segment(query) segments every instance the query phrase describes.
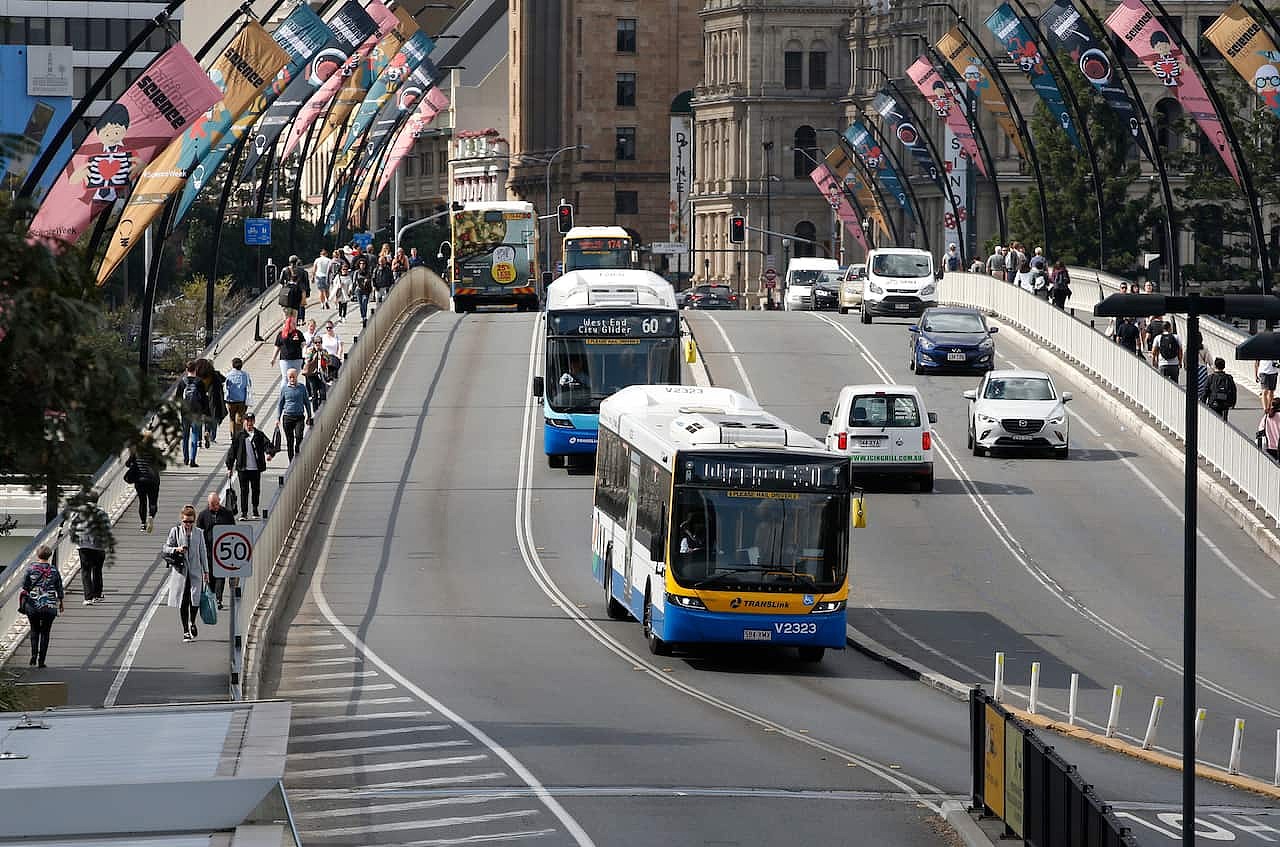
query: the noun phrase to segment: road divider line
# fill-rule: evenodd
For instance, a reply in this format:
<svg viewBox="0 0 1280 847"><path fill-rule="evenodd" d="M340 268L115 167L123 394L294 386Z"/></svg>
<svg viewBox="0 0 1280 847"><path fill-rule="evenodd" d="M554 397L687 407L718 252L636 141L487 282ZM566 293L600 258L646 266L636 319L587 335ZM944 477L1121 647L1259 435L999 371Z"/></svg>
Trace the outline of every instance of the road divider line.
<svg viewBox="0 0 1280 847"><path fill-rule="evenodd" d="M753 399L757 398L756 394L742 363L739 355L735 350L720 322L712 315L708 313L704 315L715 326L724 342L729 355L735 366L744 386L745 393Z"/></svg>

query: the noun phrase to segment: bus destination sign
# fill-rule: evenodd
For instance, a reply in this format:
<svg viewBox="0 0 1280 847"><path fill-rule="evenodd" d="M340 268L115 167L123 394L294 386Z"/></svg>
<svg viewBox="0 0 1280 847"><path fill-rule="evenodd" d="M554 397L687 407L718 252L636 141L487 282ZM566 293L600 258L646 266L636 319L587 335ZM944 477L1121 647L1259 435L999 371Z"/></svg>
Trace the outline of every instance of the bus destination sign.
<svg viewBox="0 0 1280 847"><path fill-rule="evenodd" d="M575 238L568 241L568 246L570 250L585 252L598 251L631 250L631 243L629 239L615 238Z"/></svg>
<svg viewBox="0 0 1280 847"><path fill-rule="evenodd" d="M849 463L844 457L804 462L730 457L686 454L680 457L678 482L682 484L733 488L739 490L786 491L804 491L846 493L850 490Z"/></svg>
<svg viewBox="0 0 1280 847"><path fill-rule="evenodd" d="M678 316L674 314L610 313L550 313L548 317L550 335L564 337L601 338L676 337L679 333Z"/></svg>

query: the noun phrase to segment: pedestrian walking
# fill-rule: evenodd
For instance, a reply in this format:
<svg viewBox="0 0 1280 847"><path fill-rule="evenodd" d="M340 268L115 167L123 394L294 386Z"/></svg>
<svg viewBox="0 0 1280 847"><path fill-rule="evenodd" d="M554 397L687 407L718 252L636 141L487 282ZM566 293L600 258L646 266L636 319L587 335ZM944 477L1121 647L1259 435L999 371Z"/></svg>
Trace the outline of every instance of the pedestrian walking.
<svg viewBox="0 0 1280 847"><path fill-rule="evenodd" d="M223 504L218 492L211 492L207 498L207 507L197 515L195 527L203 533L207 561L211 563L213 559L213 527L224 525L232 525L236 523L235 513ZM213 576L210 565L210 584L216 598L217 607L220 611L224 607L223 601L225 578Z"/></svg>
<svg viewBox="0 0 1280 847"><path fill-rule="evenodd" d="M378 264L374 271L373 284L377 294L377 303L385 301L388 291L395 281L395 275L392 269L390 256L384 253L378 260Z"/></svg>
<svg viewBox="0 0 1280 847"><path fill-rule="evenodd" d="M312 403L313 412L317 415L326 397L326 385L324 377L326 371L325 362L327 355L324 350L322 335L316 334L311 340L304 359L304 364L300 374Z"/></svg>
<svg viewBox="0 0 1280 847"><path fill-rule="evenodd" d="M1055 263L1049 278L1050 282L1049 293L1054 306L1061 310L1065 308L1065 301L1071 297L1070 277L1064 263L1060 260Z"/></svg>
<svg viewBox="0 0 1280 847"><path fill-rule="evenodd" d="M1035 280L1029 263L1023 261L1019 267L1013 281L1018 287L1036 296Z"/></svg>
<svg viewBox="0 0 1280 847"><path fill-rule="evenodd" d="M215 368L212 362L206 358L197 359L197 374L205 385L210 402L210 417L205 420L203 445L207 450L216 440L217 430L228 414L225 398L225 376Z"/></svg>
<svg viewBox="0 0 1280 847"><path fill-rule="evenodd" d="M336 332L335 326L332 321L328 321L325 325L321 338L322 347L326 354L334 358L337 364L341 363L343 356L344 346L340 337Z"/></svg>
<svg viewBox="0 0 1280 847"><path fill-rule="evenodd" d="M409 260L403 249L398 247L392 260L392 272L396 278L409 270Z"/></svg>
<svg viewBox="0 0 1280 847"><path fill-rule="evenodd" d="M1139 355L1139 343L1141 333L1135 320L1131 317L1124 317L1120 322L1116 331L1116 341L1125 349L1135 355Z"/></svg>
<svg viewBox="0 0 1280 847"><path fill-rule="evenodd" d="M183 642L191 642L198 637L198 624L200 601L203 594L209 559L203 538L197 535L193 541L197 512L192 504L182 507L179 523L170 529L162 553L169 570L168 580L167 606L179 608L179 618L183 633Z"/></svg>
<svg viewBox="0 0 1280 847"><path fill-rule="evenodd" d="M242 429L244 419L248 406L251 401L252 385L252 378L243 368L243 360L237 357L232 359L231 370L225 375L224 394L232 437Z"/></svg>
<svg viewBox="0 0 1280 847"><path fill-rule="evenodd" d="M1277 379L1280 374L1280 360L1255 360L1254 367L1255 378L1261 387L1261 393L1262 407L1264 411L1269 409L1274 398L1277 385Z"/></svg>
<svg viewBox="0 0 1280 847"><path fill-rule="evenodd" d="M1011 244L1004 257L1004 261L1005 281L1011 284L1015 283L1019 267L1017 250Z"/></svg>
<svg viewBox="0 0 1280 847"><path fill-rule="evenodd" d="M1260 443L1273 460L1280 461L1280 398L1274 398L1271 404L1263 415L1258 427L1258 438Z"/></svg>
<svg viewBox="0 0 1280 847"><path fill-rule="evenodd" d="M349 303L351 298L350 287L350 277L339 276L335 279L332 292L333 301L336 305L339 322L345 323Z"/></svg>
<svg viewBox="0 0 1280 847"><path fill-rule="evenodd" d="M238 476L240 520L247 520L250 507L254 519L260 518L260 480L269 460L276 452L270 438L262 431L256 428L255 415L251 412L245 416L243 429L239 431L233 439L227 455L226 462L228 478L234 473Z"/></svg>
<svg viewBox="0 0 1280 847"><path fill-rule="evenodd" d="M997 279L1004 280L1004 265L1005 249L1002 245L997 245L994 251L988 259L986 264L986 268L989 275Z"/></svg>
<svg viewBox="0 0 1280 847"><path fill-rule="evenodd" d="M1212 410L1221 416L1224 421L1228 420L1228 413L1237 403L1237 387L1233 377L1225 371L1226 363L1222 357L1216 357L1213 362L1213 372L1209 375L1206 393L1206 402Z"/></svg>
<svg viewBox="0 0 1280 847"><path fill-rule="evenodd" d="M1029 258L1029 263L1034 271L1038 271L1047 274L1049 267L1047 260L1043 255L1042 247L1035 247L1033 255Z"/></svg>
<svg viewBox="0 0 1280 847"><path fill-rule="evenodd" d="M948 244L944 258L944 267L946 271L951 272L959 271L961 259L958 250L958 246L954 242Z"/></svg>
<svg viewBox="0 0 1280 847"><path fill-rule="evenodd" d="M362 327L367 326L367 316L369 300L374 291L373 282L373 276L366 257L360 256L356 260L353 276L354 289L362 322Z"/></svg>
<svg viewBox="0 0 1280 847"><path fill-rule="evenodd" d="M288 459L292 461L297 451L300 450L305 428L313 423L313 408L306 387L299 383L299 370L291 367L286 376L286 383L281 390L278 407L278 416L285 434Z"/></svg>
<svg viewBox="0 0 1280 847"><path fill-rule="evenodd" d="M301 293L300 304L297 309L297 321L301 323L306 320L305 311L311 292L310 280L306 271L301 265L300 258L296 255L291 255L289 259L289 265L286 271L298 286Z"/></svg>
<svg viewBox="0 0 1280 847"><path fill-rule="evenodd" d="M1208 353L1202 346L1198 353L1196 386L1197 398L1200 402L1207 403L1208 397L1208 385L1211 372L1210 373Z"/></svg>
<svg viewBox="0 0 1280 847"><path fill-rule="evenodd" d="M315 284L321 308L329 308L329 295L331 283L331 273L333 262L327 249L322 248L319 252L319 256L313 261L313 271L315 279Z"/></svg>
<svg viewBox="0 0 1280 847"><path fill-rule="evenodd" d="M108 535L111 523L109 516L98 504L98 493L92 490L81 506L73 510L69 528L72 541L78 549L84 605L93 605L101 602L103 590L103 570L108 550Z"/></svg>
<svg viewBox="0 0 1280 847"><path fill-rule="evenodd" d="M20 594L19 611L27 616L30 626L31 659L30 665L45 668L52 625L56 616L64 610L64 588L60 573L51 561L53 552L49 545L41 544L35 550L36 560L26 565Z"/></svg>
<svg viewBox="0 0 1280 847"><path fill-rule="evenodd" d="M310 345L313 339L318 333L318 326L315 319L310 319L301 329L303 335L304 345L304 350L307 345Z"/></svg>
<svg viewBox="0 0 1280 847"><path fill-rule="evenodd" d="M282 383L287 381L287 374L291 369L296 370L302 367L304 356L305 339L302 332L298 329L292 318L286 318L282 327L275 340L275 351L272 357L272 364L278 363L282 377Z"/></svg>
<svg viewBox="0 0 1280 847"><path fill-rule="evenodd" d="M418 252L418 248L414 247L410 249L409 260L409 269L426 266L425 260L421 258Z"/></svg>
<svg viewBox="0 0 1280 847"><path fill-rule="evenodd" d="M305 297L301 278L295 266L291 265L284 268L280 275L281 291L277 299L278 304L283 310L285 318L301 319L305 302Z"/></svg>
<svg viewBox="0 0 1280 847"><path fill-rule="evenodd" d="M1176 383L1178 379L1180 370L1183 365L1183 349L1181 343L1173 332L1173 322L1165 321L1163 331L1154 344L1152 350L1152 365L1158 367L1162 375Z"/></svg>
<svg viewBox="0 0 1280 847"><path fill-rule="evenodd" d="M137 499L140 522L140 531L150 533L154 528L154 519L157 513L160 482L159 475L148 454L153 449L152 442L153 436L149 432L144 434L138 447L134 448L126 462L125 482L134 486Z"/></svg>
<svg viewBox="0 0 1280 847"><path fill-rule="evenodd" d="M187 363L186 372L179 386L182 443L184 466L197 467L196 459L201 444L204 424L211 414L210 403L207 386L197 374L197 362L193 360Z"/></svg>

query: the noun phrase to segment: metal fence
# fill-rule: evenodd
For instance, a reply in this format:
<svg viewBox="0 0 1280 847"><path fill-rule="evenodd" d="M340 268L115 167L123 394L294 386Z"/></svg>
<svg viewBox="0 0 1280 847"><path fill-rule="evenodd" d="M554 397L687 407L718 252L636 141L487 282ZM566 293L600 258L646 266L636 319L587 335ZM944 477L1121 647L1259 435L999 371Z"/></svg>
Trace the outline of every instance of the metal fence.
<svg viewBox="0 0 1280 847"><path fill-rule="evenodd" d="M1043 743L1036 734L980 688L974 688L970 696L971 721L972 793L973 808L1000 819L1005 825L1005 837L1017 837L1033 847L1136 847L1137 841L1084 780L1074 765L1067 763L1052 747Z"/></svg>
<svg viewBox="0 0 1280 847"><path fill-rule="evenodd" d="M1185 391L1085 322L1018 288L980 274L949 273L940 285L940 298L947 303L966 305L993 312L1055 351L1115 391L1122 398L1144 410L1162 428L1180 440L1184 438ZM1273 521L1280 523L1280 481L1275 464L1257 448L1255 441L1230 426L1204 405L1199 406L1199 450L1205 462Z"/></svg>

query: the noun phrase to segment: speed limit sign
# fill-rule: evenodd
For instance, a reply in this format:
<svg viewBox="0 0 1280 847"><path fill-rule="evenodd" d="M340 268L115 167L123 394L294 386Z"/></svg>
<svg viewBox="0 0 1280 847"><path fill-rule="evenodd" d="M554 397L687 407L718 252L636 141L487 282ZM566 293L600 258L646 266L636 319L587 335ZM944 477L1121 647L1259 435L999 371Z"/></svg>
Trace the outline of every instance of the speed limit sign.
<svg viewBox="0 0 1280 847"><path fill-rule="evenodd" d="M249 577L252 573L252 562L253 542L251 530L247 527L239 525L220 525L213 528L212 543L213 575L220 578L227 577Z"/></svg>

